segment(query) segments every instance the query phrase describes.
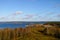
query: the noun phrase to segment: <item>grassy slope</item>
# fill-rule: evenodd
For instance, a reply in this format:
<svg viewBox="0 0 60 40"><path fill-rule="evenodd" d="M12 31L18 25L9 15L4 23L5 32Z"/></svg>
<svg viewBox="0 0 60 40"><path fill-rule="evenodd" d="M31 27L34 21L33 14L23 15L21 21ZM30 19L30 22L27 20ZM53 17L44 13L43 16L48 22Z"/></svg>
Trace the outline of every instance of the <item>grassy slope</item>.
<svg viewBox="0 0 60 40"><path fill-rule="evenodd" d="M60 40L58 37L60 36L60 29L59 31L60 28L54 27L54 26L47 29L43 26L45 25L36 24L35 25L26 27L27 28L19 28L13 29L13 30L8 28L6 29L0 30L0 40ZM47 24L49 24L48 22ZM53 24L55 24L54 22ZM10 36L9 34L10 32ZM56 39L55 37L56 35ZM57 35L58 35L58 36L57 37Z"/></svg>
<svg viewBox="0 0 60 40"><path fill-rule="evenodd" d="M22 38L20 37L17 39L24 40L60 40L60 39L56 38L52 36L45 35L42 33L40 31L45 29L46 28L40 27L35 26L37 27L33 27L29 30L31 30L31 32L25 35L23 39L23 36ZM29 36L27 35L30 34ZM39 30L39 31L38 31L38 30Z"/></svg>

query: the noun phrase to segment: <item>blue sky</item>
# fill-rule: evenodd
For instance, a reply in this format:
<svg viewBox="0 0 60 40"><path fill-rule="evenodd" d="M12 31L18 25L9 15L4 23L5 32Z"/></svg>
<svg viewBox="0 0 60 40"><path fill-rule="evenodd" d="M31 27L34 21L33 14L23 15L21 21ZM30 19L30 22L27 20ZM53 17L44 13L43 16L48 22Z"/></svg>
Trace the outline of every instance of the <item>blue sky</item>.
<svg viewBox="0 0 60 40"><path fill-rule="evenodd" d="M60 0L0 0L0 21L60 21Z"/></svg>

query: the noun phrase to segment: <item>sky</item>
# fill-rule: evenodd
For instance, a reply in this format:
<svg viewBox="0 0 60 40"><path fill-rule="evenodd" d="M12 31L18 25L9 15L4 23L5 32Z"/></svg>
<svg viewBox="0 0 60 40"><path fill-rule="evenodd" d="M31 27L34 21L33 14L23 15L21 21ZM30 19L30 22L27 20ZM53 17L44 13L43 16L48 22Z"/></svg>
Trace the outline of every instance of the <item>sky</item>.
<svg viewBox="0 0 60 40"><path fill-rule="evenodd" d="M60 0L0 0L0 21L60 21Z"/></svg>

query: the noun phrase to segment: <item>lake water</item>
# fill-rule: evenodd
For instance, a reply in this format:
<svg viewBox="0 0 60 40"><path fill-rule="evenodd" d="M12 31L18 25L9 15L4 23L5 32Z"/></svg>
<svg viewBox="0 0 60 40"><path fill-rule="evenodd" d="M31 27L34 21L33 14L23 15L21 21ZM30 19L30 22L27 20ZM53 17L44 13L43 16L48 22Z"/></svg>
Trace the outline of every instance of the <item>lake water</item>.
<svg viewBox="0 0 60 40"><path fill-rule="evenodd" d="M25 25L36 24L42 24L46 22L0 22L0 28L13 28L22 27L23 28L27 26Z"/></svg>

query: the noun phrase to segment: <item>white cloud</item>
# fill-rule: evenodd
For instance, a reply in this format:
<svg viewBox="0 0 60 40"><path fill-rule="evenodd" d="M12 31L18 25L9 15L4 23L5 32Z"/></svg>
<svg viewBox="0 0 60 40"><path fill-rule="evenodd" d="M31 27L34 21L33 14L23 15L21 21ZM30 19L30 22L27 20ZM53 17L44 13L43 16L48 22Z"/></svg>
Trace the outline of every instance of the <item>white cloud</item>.
<svg viewBox="0 0 60 40"><path fill-rule="evenodd" d="M8 16L2 17L0 17L0 21L56 21L60 21L60 19L58 20L56 17L54 20L54 17L50 18L51 17L44 16L42 17L41 15L29 14L25 14L24 17L19 18L21 17L18 17L17 19L18 14L20 16L22 14L23 17L23 13L22 11L17 11L11 14L11 15L7 17ZM58 15L59 17L60 17L60 15ZM49 12L49 14L50 14L50 13ZM52 13L51 12L51 14L52 14Z"/></svg>
<svg viewBox="0 0 60 40"><path fill-rule="evenodd" d="M21 11L17 11L15 12L11 15L15 15L13 16L18 15L24 13Z"/></svg>
<svg viewBox="0 0 60 40"><path fill-rule="evenodd" d="M24 12L20 11L16 11L16 14L22 14Z"/></svg>

